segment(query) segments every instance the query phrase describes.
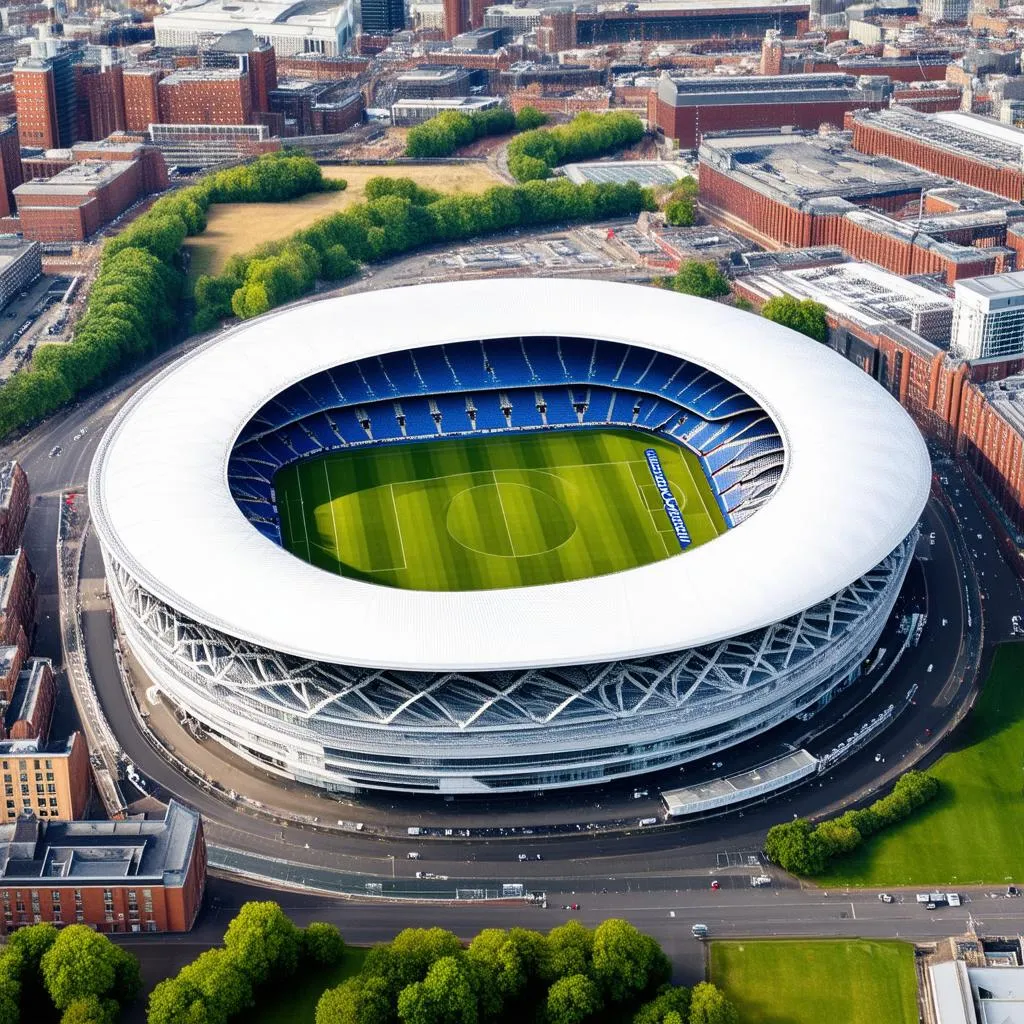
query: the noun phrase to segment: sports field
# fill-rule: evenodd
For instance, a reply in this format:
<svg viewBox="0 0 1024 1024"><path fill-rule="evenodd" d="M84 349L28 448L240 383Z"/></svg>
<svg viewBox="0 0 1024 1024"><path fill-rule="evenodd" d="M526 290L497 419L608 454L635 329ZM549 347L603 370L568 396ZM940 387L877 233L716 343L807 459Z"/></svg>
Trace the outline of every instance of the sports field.
<svg viewBox="0 0 1024 1024"><path fill-rule="evenodd" d="M741 1020L769 1024L917 1024L917 985L912 944L895 941L843 940L829 941L756 940L737 942L712 942L710 958L710 980L720 987L739 1010Z"/></svg>
<svg viewBox="0 0 1024 1024"><path fill-rule="evenodd" d="M695 456L674 444L629 430L567 431L390 444L335 454L284 468L275 481L285 547L319 567L353 578L406 589L443 591L505 588L568 581L628 569L663 559L682 551L643 452L655 448L694 547L723 533L724 521Z"/></svg>

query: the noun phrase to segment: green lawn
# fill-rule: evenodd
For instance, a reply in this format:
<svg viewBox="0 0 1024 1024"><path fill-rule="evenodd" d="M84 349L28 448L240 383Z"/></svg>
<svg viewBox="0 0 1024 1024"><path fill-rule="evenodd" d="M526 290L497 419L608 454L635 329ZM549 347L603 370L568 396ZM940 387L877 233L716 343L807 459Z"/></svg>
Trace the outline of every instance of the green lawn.
<svg viewBox="0 0 1024 1024"><path fill-rule="evenodd" d="M711 979L737 1006L741 1020L763 1024L914 1024L918 1021L913 946L904 942L852 940L821 941L758 940L739 942L713 942L711 946Z"/></svg>
<svg viewBox="0 0 1024 1024"><path fill-rule="evenodd" d="M1020 882L1024 877L1024 644L1007 644L998 649L993 667L975 707L964 726L960 747L929 769L944 785L940 797L906 822L871 839L852 855L835 859L827 876L817 880L827 887L842 884L873 886Z"/></svg>
<svg viewBox="0 0 1024 1024"><path fill-rule="evenodd" d="M359 972L367 953L367 949L346 946L343 962L335 967L320 971L305 972L290 980L273 996L261 995L256 1007L250 1014L246 1014L246 1024L313 1024L316 1006L323 992Z"/></svg>
<svg viewBox="0 0 1024 1024"><path fill-rule="evenodd" d="M295 554L328 571L389 586L421 590L491 589L561 582L633 568L682 552L643 452L655 448L695 546L717 537L726 527L695 456L674 443L629 430L567 431L389 444L340 453L285 467L275 481L285 546Z"/></svg>

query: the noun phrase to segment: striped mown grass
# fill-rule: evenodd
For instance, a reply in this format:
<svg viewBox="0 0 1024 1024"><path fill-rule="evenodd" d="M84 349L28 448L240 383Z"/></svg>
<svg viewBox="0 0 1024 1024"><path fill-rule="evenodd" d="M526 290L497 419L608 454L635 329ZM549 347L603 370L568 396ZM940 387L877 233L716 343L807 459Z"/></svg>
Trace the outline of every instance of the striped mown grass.
<svg viewBox="0 0 1024 1024"><path fill-rule="evenodd" d="M276 488L285 547L314 565L349 577L402 588L441 591L504 588L567 581L638 567L681 552L644 456L645 449L656 448L695 547L721 534L726 526L695 456L673 443L631 430L567 430L526 434L506 434L371 446L287 466L277 477Z"/></svg>

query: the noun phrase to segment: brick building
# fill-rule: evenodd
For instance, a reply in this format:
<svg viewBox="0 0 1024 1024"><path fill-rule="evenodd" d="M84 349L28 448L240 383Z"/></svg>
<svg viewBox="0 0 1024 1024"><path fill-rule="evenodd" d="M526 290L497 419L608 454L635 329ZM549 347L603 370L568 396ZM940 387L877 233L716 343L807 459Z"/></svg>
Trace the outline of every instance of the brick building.
<svg viewBox="0 0 1024 1024"><path fill-rule="evenodd" d="M175 72L161 79L157 87L161 123L245 125L252 121L252 100L248 75L244 72L228 69L195 69Z"/></svg>
<svg viewBox="0 0 1024 1024"><path fill-rule="evenodd" d="M75 75L78 118L76 138L88 140L101 139L126 128L123 76L124 69L119 65L103 67L89 64L77 64L74 69Z"/></svg>
<svg viewBox="0 0 1024 1024"><path fill-rule="evenodd" d="M205 890L206 846L199 814L171 799L163 820L85 821L56 821L23 814L16 822L0 826L0 935L43 920L62 925L82 922L104 933L156 932L185 932L191 929L201 907Z"/></svg>
<svg viewBox="0 0 1024 1024"><path fill-rule="evenodd" d="M13 554L19 546L22 532L27 516L29 501L29 487L27 477L21 465L15 461L0 462L0 554L5 555Z"/></svg>
<svg viewBox="0 0 1024 1024"><path fill-rule="evenodd" d="M129 68L124 70L122 82L124 93L125 127L129 132L146 132L150 124L161 123L158 93L158 83L167 72L157 68Z"/></svg>
<svg viewBox="0 0 1024 1024"><path fill-rule="evenodd" d="M43 657L28 660L19 672L13 689L4 709L3 721L4 739L12 742L13 746L5 747L0 743L0 752L21 749L16 744L26 742L38 743L47 739L56 702L57 693L51 662ZM48 809L58 807L57 802L48 803L44 798L44 788L35 790L42 817L50 813ZM88 770L83 747L83 755L77 766L85 777L87 786ZM12 786L15 780L4 775L4 782ZM47 792L56 798L55 786ZM54 782L54 777L50 776L45 782ZM9 802L7 810L14 810ZM8 793L9 800L15 794Z"/></svg>
<svg viewBox="0 0 1024 1024"><path fill-rule="evenodd" d="M78 54L68 51L46 56L35 56L19 61L14 70L14 87L21 145L46 149L68 147L75 141L77 118L74 66Z"/></svg>
<svg viewBox="0 0 1024 1024"><path fill-rule="evenodd" d="M1024 199L1024 132L996 121L968 114L950 112L928 115L901 106L879 111L858 111L848 116L847 127L853 131L853 147L864 154L889 157L1016 201Z"/></svg>
<svg viewBox="0 0 1024 1024"><path fill-rule="evenodd" d="M15 189L19 228L25 238L43 242L83 241L146 194L166 188L168 179L163 157L157 149L137 143L89 143L76 146L72 151L76 162L50 178L27 182Z"/></svg>
<svg viewBox="0 0 1024 1024"><path fill-rule="evenodd" d="M24 656L28 650L28 637L32 632L34 615L33 577L24 548L18 548L12 554L0 556L0 646L17 646Z"/></svg>
<svg viewBox="0 0 1024 1024"><path fill-rule="evenodd" d="M685 149L697 148L704 134L727 131L792 126L803 129L817 129L822 123L841 127L848 112L859 108L879 109L887 104L892 90L888 78L858 79L848 75L830 74L734 77L710 76L674 78L664 71L648 98L647 114L650 125Z"/></svg>
<svg viewBox="0 0 1024 1024"><path fill-rule="evenodd" d="M700 149L700 195L703 208L713 217L752 236L769 248L839 245L853 258L871 261L899 275L938 273L951 282L961 278L996 273L1016 267L1016 250L1007 244L1008 227L1021 213L1021 208L968 210L924 216L924 197L929 189L945 186L946 181L885 157L866 157L849 148L842 135L811 135L792 132L771 134L745 133L706 137Z"/></svg>

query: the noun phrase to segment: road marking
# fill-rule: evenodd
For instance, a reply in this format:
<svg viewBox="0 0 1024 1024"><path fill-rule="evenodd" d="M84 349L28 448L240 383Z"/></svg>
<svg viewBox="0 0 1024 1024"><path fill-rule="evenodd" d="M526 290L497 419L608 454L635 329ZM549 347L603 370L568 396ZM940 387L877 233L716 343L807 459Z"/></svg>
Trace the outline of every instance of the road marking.
<svg viewBox="0 0 1024 1024"><path fill-rule="evenodd" d="M850 902L851 912L853 920L857 920L855 908L855 907L852 901L851 904Z"/></svg>

